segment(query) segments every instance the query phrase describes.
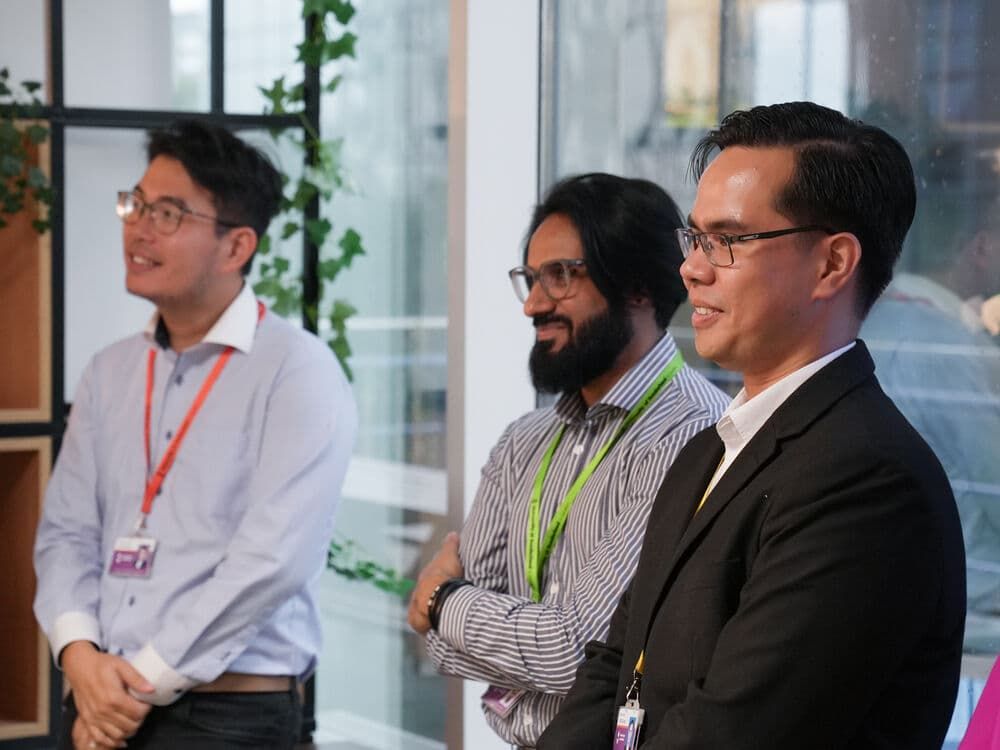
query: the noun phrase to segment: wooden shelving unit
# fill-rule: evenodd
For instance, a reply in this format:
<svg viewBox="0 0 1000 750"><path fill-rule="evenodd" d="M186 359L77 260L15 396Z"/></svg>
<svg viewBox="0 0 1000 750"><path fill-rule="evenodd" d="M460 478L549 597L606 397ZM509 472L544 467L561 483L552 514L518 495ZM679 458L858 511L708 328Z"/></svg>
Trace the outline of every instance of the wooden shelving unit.
<svg viewBox="0 0 1000 750"><path fill-rule="evenodd" d="M50 662L47 643L36 623L32 611L35 583L32 560L34 533L40 514L44 490L51 464L51 440L47 437L0 438L0 567L4 572L4 585L0 587L0 674L4 674L7 687L0 691L0 740L48 735L49 730L49 690Z"/></svg>
<svg viewBox="0 0 1000 750"><path fill-rule="evenodd" d="M0 334L4 355L0 363L0 568L3 572L3 584L0 588L0 674L7 676L0 692L0 745L35 747L50 736L52 719L52 669L47 642L35 620L32 608L36 585L32 556L34 539L52 461L53 444L59 429L52 410L53 324L52 233L38 234L31 223L45 208L31 204L12 217L5 216L8 225L0 230ZM43 171L50 172L50 151L45 145L35 153Z"/></svg>
<svg viewBox="0 0 1000 750"><path fill-rule="evenodd" d="M8 226L0 230L0 341L4 342L5 360L0 370L0 424L51 421L51 234L38 235L30 223L40 214L38 206L26 206L25 210L8 219ZM47 166L49 162L48 148L43 147L39 153L40 163Z"/></svg>

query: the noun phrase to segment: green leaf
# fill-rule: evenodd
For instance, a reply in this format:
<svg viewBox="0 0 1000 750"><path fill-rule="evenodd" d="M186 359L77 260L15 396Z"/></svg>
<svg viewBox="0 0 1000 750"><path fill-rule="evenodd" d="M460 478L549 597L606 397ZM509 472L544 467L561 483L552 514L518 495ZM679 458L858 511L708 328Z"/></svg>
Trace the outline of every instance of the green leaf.
<svg viewBox="0 0 1000 750"><path fill-rule="evenodd" d="M339 86L343 79L343 75L335 75L324 87L324 91L328 93L333 93Z"/></svg>
<svg viewBox="0 0 1000 750"><path fill-rule="evenodd" d="M259 238L258 241L257 252L261 255L266 255L270 253L271 247L271 238L269 234L266 234Z"/></svg>
<svg viewBox="0 0 1000 750"><path fill-rule="evenodd" d="M26 92L31 93L38 91L41 87L41 83L36 81L29 80L22 82L22 86Z"/></svg>
<svg viewBox="0 0 1000 750"><path fill-rule="evenodd" d="M48 129L38 124L33 124L27 128L26 133L28 140L34 145L38 145L45 142L49 133Z"/></svg>
<svg viewBox="0 0 1000 750"><path fill-rule="evenodd" d="M0 81L0 96L11 96L12 92L10 88L4 83Z"/></svg>
<svg viewBox="0 0 1000 750"><path fill-rule="evenodd" d="M356 35L351 32L346 32L335 40L329 41L323 46L322 54L324 62L338 59L344 56L355 57L355 44L357 40Z"/></svg>
<svg viewBox="0 0 1000 750"><path fill-rule="evenodd" d="M341 323L348 318L357 314L357 308L343 300L338 299L334 303L330 316L332 322L335 321Z"/></svg>
<svg viewBox="0 0 1000 750"><path fill-rule="evenodd" d="M333 281L339 273L343 266L339 258L329 258L320 261L317 268L319 277L326 281Z"/></svg>
<svg viewBox="0 0 1000 750"><path fill-rule="evenodd" d="M48 221L40 219L35 219L31 222L32 226L38 234L43 234L49 229L50 225Z"/></svg>
<svg viewBox="0 0 1000 750"><path fill-rule="evenodd" d="M355 9L352 3L348 0L327 0L326 5L327 9L332 12L337 21L342 25L346 25L355 14Z"/></svg>
<svg viewBox="0 0 1000 750"><path fill-rule="evenodd" d="M332 225L329 220L325 219L313 219L307 220L305 224L307 233L310 241L317 247L322 247L327 236L332 229Z"/></svg>
<svg viewBox="0 0 1000 750"><path fill-rule="evenodd" d="M345 267L349 267L354 258L365 253L359 233L352 228L348 228L344 233L338 242L338 246L343 250L342 262Z"/></svg>
<svg viewBox="0 0 1000 750"><path fill-rule="evenodd" d="M43 188L47 186L48 182L45 173L37 167L31 166L28 171L28 183L31 188Z"/></svg>
<svg viewBox="0 0 1000 750"><path fill-rule="evenodd" d="M281 114L285 113L285 101L288 93L285 89L284 84L284 76L275 79L270 89L259 86L259 90L271 105L271 114Z"/></svg>
<svg viewBox="0 0 1000 750"><path fill-rule="evenodd" d="M4 154L0 159L0 176L8 177L12 177L21 173L23 165L23 160L15 156L8 154Z"/></svg>
<svg viewBox="0 0 1000 750"><path fill-rule="evenodd" d="M299 231L300 225L296 222L289 221L284 224L281 234L281 239L286 240L291 237Z"/></svg>
<svg viewBox="0 0 1000 750"><path fill-rule="evenodd" d="M318 194L318 190L316 186L307 180L300 178L294 196L291 201L291 207L301 211L305 209L306 205Z"/></svg>
<svg viewBox="0 0 1000 750"><path fill-rule="evenodd" d="M290 266L290 262L287 258L279 257L275 257L273 260L273 266L277 274L280 275L288 271Z"/></svg>
<svg viewBox="0 0 1000 750"><path fill-rule="evenodd" d="M301 62L313 67L319 67L323 61L324 43L321 41L318 42L310 40L306 40L295 47L298 51L297 61Z"/></svg>

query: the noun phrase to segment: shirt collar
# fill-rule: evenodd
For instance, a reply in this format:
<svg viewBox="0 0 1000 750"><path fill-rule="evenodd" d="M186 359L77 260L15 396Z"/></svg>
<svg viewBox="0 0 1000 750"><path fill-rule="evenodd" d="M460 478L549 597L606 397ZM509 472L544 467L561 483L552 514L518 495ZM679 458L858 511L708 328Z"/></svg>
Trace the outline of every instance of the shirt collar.
<svg viewBox="0 0 1000 750"><path fill-rule="evenodd" d="M591 417L609 410L618 410L629 411L640 399L651 382L664 368L677 352L677 347L670 333L665 331L662 336L650 350L617 381L602 398L588 409L579 392L565 393L559 397L554 407L556 415L564 421L572 421L586 416Z"/></svg>
<svg viewBox="0 0 1000 750"><path fill-rule="evenodd" d="M725 444L727 454L739 450L748 443L777 409L803 384L826 365L853 347L856 342L852 342L798 369L771 385L753 398L748 399L745 388L741 389L725 411L716 426L718 434Z"/></svg>
<svg viewBox="0 0 1000 750"><path fill-rule="evenodd" d="M240 292L205 335L200 344L206 343L230 346L244 353L251 351L258 323L257 300L249 284L244 283ZM159 312L154 312L144 330L144 334L151 343L157 341L156 334L160 321Z"/></svg>

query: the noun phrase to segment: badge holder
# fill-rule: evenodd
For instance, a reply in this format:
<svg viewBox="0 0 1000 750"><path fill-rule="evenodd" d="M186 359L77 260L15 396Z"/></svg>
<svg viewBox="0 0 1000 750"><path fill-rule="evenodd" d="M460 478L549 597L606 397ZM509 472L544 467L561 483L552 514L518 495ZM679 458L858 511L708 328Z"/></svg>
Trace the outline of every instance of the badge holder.
<svg viewBox="0 0 1000 750"><path fill-rule="evenodd" d="M507 689L491 685L481 696L481 700L486 707L501 718L506 718L510 713L518 701L522 698L526 691L522 689Z"/></svg>
<svg viewBox="0 0 1000 750"><path fill-rule="evenodd" d="M141 578L150 578L158 542L145 534L145 516L141 516L132 535L120 537L116 540L109 568L109 574L118 577Z"/></svg>
<svg viewBox="0 0 1000 750"><path fill-rule="evenodd" d="M637 670L633 674L633 680L626 693L626 700L624 706L619 707L618 712L614 737L613 750L636 750L644 718L645 710L641 708L639 701L639 691L641 683L641 672Z"/></svg>

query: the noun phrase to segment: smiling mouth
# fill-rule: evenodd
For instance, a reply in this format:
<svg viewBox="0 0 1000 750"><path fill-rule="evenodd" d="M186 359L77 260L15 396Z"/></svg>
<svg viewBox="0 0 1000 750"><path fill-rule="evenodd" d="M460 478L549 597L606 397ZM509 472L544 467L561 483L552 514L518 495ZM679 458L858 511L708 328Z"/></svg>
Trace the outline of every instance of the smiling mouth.
<svg viewBox="0 0 1000 750"><path fill-rule="evenodd" d="M146 267L154 267L160 265L160 264L146 257L134 254L129 254L128 259L129 257L130 262L136 265Z"/></svg>

